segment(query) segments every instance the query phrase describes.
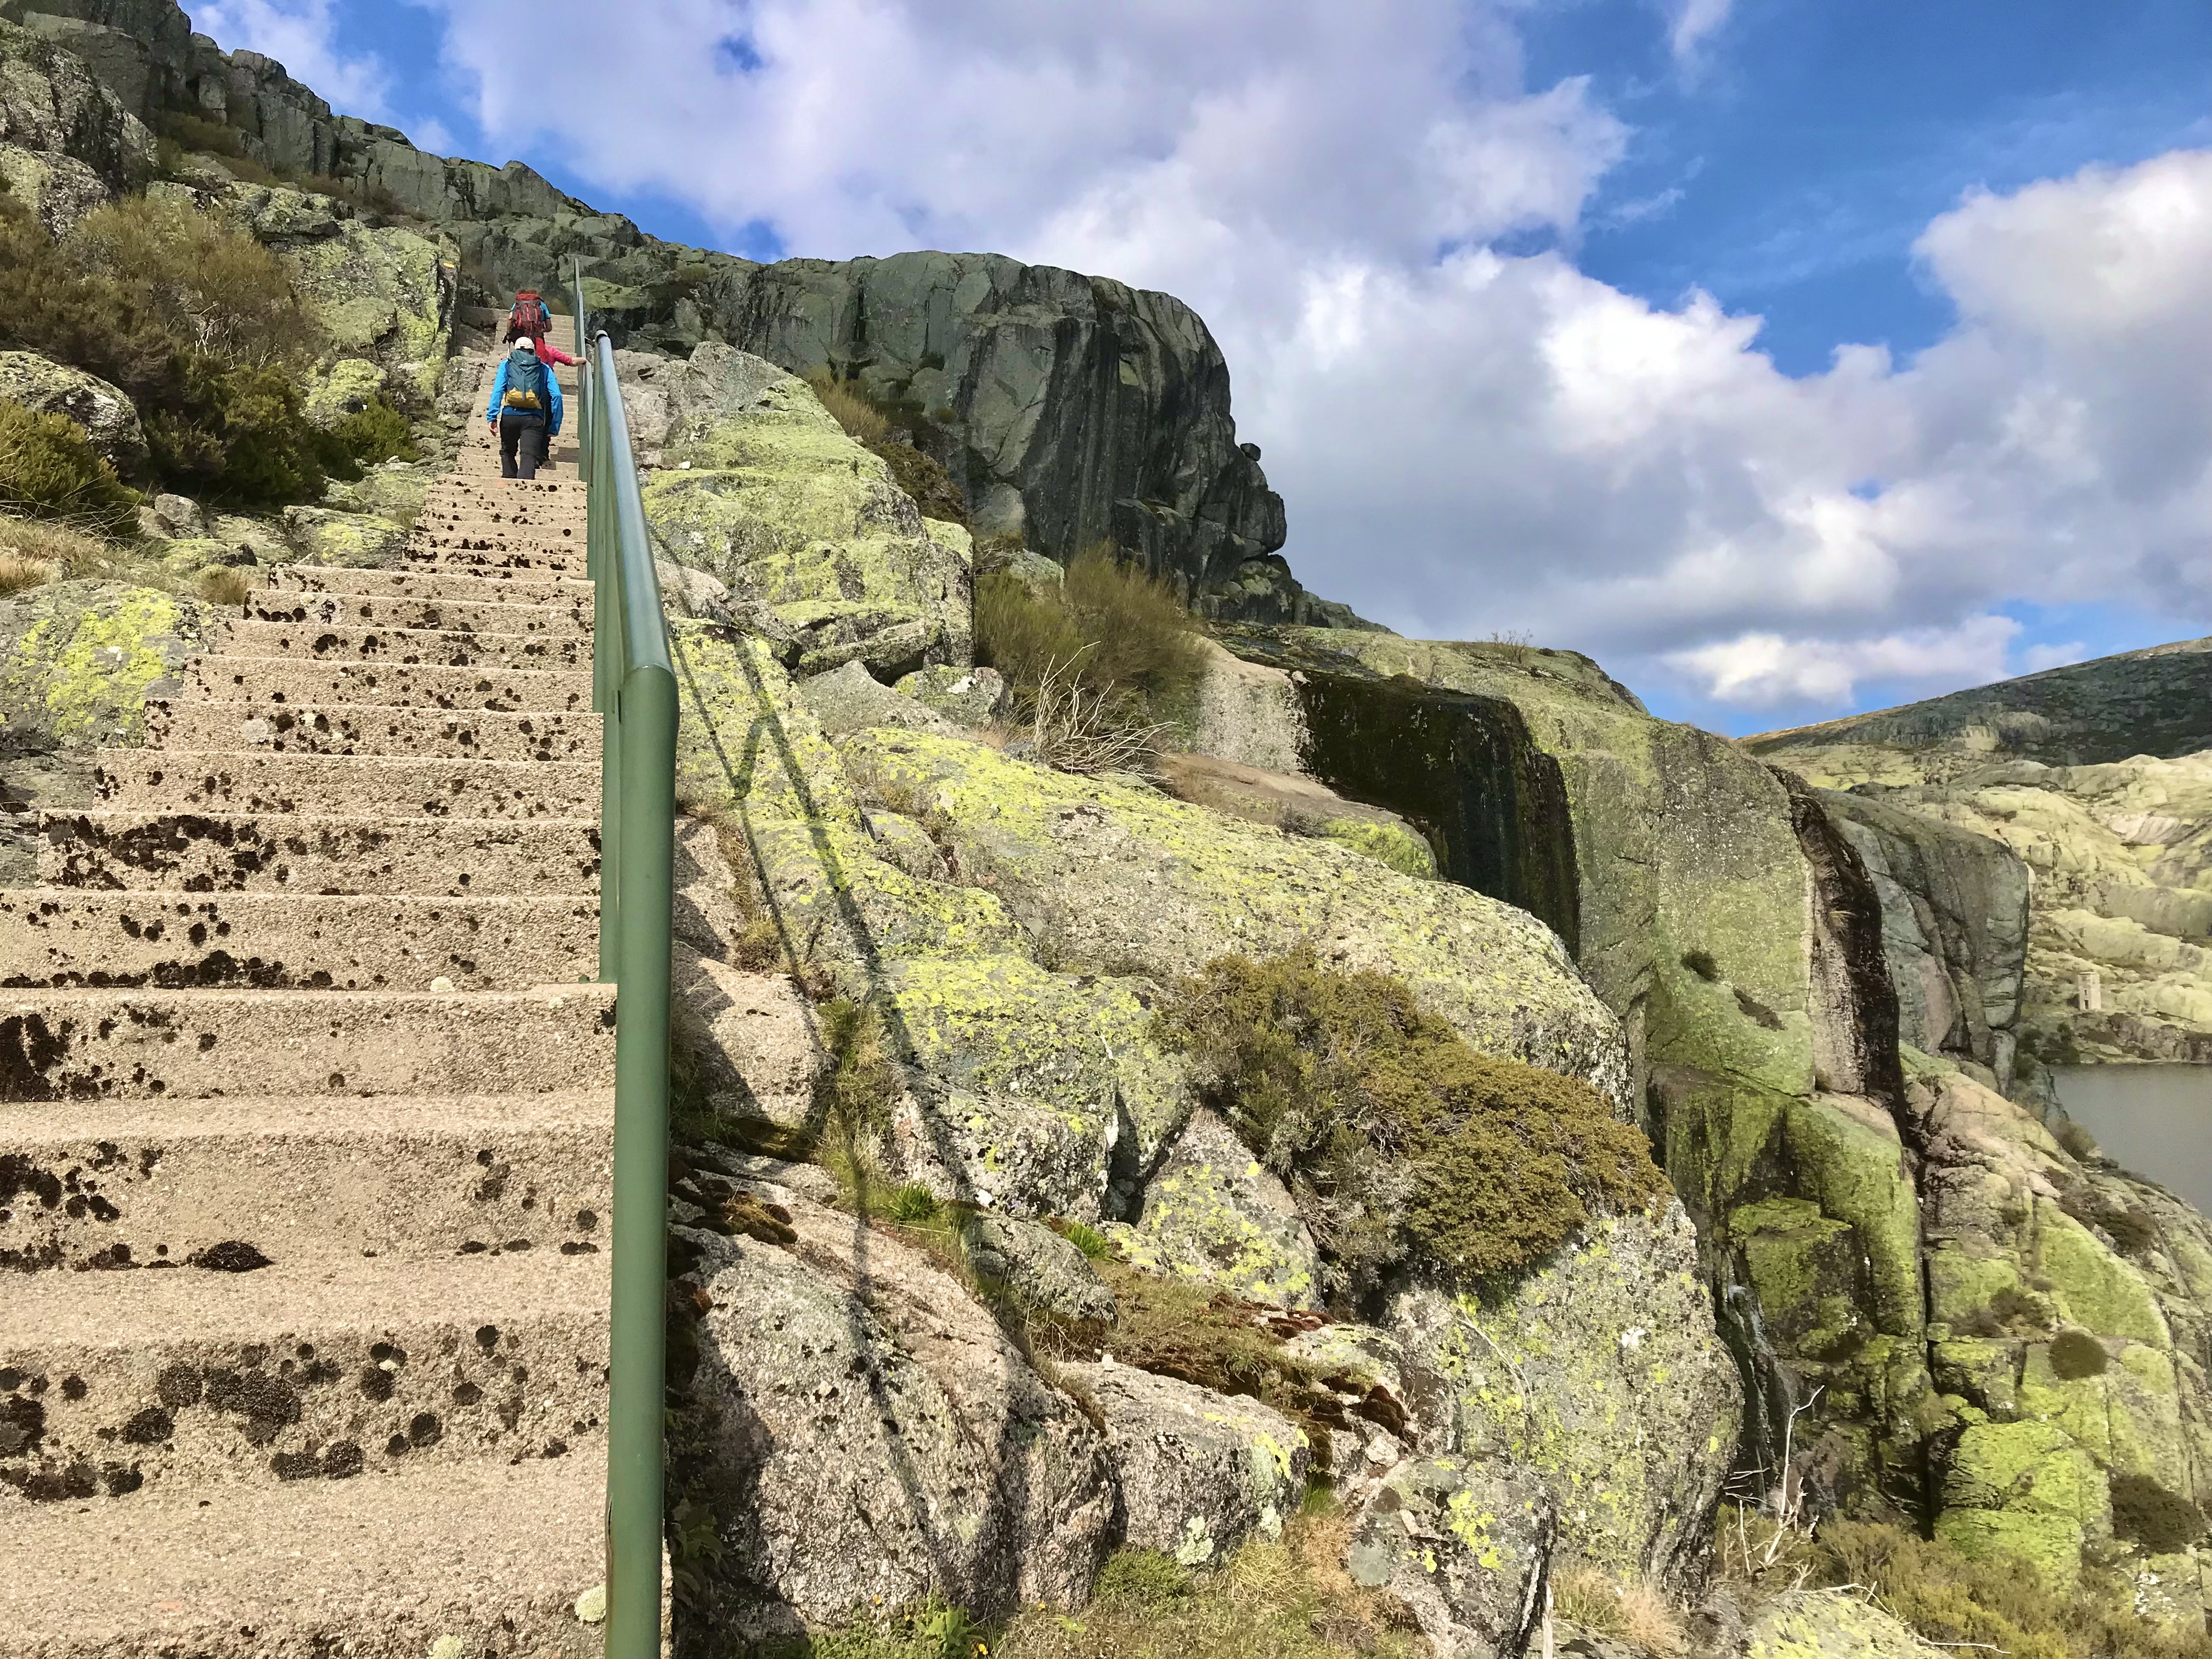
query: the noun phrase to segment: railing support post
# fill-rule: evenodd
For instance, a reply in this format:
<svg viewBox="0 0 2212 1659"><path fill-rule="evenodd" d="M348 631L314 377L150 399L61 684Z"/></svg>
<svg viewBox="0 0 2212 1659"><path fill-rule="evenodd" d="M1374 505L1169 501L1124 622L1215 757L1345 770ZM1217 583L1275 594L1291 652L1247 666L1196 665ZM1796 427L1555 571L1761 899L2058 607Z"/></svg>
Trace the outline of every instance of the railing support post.
<svg viewBox="0 0 2212 1659"><path fill-rule="evenodd" d="M607 1633L609 1659L655 1659L659 1653L663 1507L663 1433L670 949L667 931L632 922L621 932L617 949L617 1119L614 1156L612 1366L611 1378L608 1528L611 1578ZM620 690L622 903L624 918L668 917L672 902L673 760L677 723L676 686L666 669L639 668Z"/></svg>

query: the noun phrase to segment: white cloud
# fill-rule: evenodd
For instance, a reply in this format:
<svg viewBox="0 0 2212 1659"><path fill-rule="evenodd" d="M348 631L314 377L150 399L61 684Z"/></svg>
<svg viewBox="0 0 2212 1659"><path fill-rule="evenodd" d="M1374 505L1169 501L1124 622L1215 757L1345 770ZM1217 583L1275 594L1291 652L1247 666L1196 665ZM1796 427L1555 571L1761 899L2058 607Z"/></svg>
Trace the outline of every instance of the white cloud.
<svg viewBox="0 0 2212 1659"><path fill-rule="evenodd" d="M765 220L794 252L834 258L921 246L994 249L1176 292L1206 317L1232 365L1241 434L1259 442L1290 509L1291 564L1312 587L1407 630L1465 638L1510 628L1594 652L1622 675L1667 674L1734 700L1846 699L1867 679L1961 683L2007 671L2004 601L2126 604L2173 617L2177 635L2212 614L2212 154L2187 153L1963 201L1926 228L1917 258L1960 314L1948 337L1910 362L1850 346L1820 374L1789 378L1758 349L1759 322L1698 295L1656 307L1583 275L1572 254L1583 212L1627 135L1582 81L1528 86L1512 24L1520 0L1225 0L1080 8L988 0L646 0L588 53L515 54L504 0L436 0L449 18L448 61L476 75L482 126L515 143L549 136L588 180L672 193L729 228ZM1726 5L1679 0L1666 11L1678 54L1711 41ZM534 27L564 40L599 10L586 0L540 0ZM1522 232L1550 233L1556 251L1516 258L1493 244Z"/></svg>
<svg viewBox="0 0 2212 1659"><path fill-rule="evenodd" d="M338 48L335 0L201 0L191 8L194 29L212 37L226 50L247 49L279 61L294 78L313 89L337 111L372 119L389 119L390 76L386 67L372 55L348 54Z"/></svg>
<svg viewBox="0 0 2212 1659"><path fill-rule="evenodd" d="M1668 661L1699 681L1717 701L1761 707L1793 702L1824 703L1841 708L1849 703L1854 686L1863 678L1944 687L1976 684L2003 674L2007 647L2021 626L2007 617L1980 615L1950 629L1914 630L1863 640L1789 639L1774 633L1754 633L1671 655Z"/></svg>
<svg viewBox="0 0 2212 1659"><path fill-rule="evenodd" d="M1727 21L1733 9L1733 0L1661 0L1668 22L1669 51L1678 64L1693 65L1702 47Z"/></svg>

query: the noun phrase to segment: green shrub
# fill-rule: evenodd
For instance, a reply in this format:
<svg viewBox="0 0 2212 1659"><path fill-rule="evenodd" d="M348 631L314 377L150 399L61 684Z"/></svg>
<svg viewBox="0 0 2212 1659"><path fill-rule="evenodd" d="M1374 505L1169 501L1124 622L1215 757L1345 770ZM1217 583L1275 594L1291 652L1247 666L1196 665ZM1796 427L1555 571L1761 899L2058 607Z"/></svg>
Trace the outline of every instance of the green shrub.
<svg viewBox="0 0 2212 1659"><path fill-rule="evenodd" d="M2115 1536L2137 1544L2151 1554L2175 1553L2201 1539L2207 1530L2205 1516L2193 1502L2169 1490L2151 1476L2122 1473L2111 1477L2110 1490Z"/></svg>
<svg viewBox="0 0 2212 1659"><path fill-rule="evenodd" d="M225 363L197 353L185 359L183 411L155 410L143 422L159 475L187 494L212 503L240 506L273 505L319 499L327 484L321 436L303 417L298 383L281 368Z"/></svg>
<svg viewBox="0 0 2212 1659"><path fill-rule="evenodd" d="M1205 670L1204 648L1173 589L1102 545L1087 550L1069 565L1057 591L1042 597L1003 568L977 580L975 617L977 660L1006 676L1019 717L1034 723L1041 757L1073 770L1145 769L1164 734L1194 714L1196 687ZM1065 757L1043 752L1057 746Z"/></svg>
<svg viewBox="0 0 2212 1659"><path fill-rule="evenodd" d="M2104 1375L2108 1367L2109 1358L2104 1346L2090 1332L2069 1328L2055 1337L2049 1346L2049 1358L2053 1372L2063 1380L2079 1380Z"/></svg>
<svg viewBox="0 0 2212 1659"><path fill-rule="evenodd" d="M0 508L116 534L135 532L138 496L121 483L111 465L94 448L81 428L63 415L33 411L19 404L0 399Z"/></svg>
<svg viewBox="0 0 2212 1659"><path fill-rule="evenodd" d="M224 505L270 506L319 498L326 483L322 438L301 422L296 380L322 335L290 289L283 264L234 221L173 204L137 198L97 210L58 245L24 211L0 198L0 341L83 369L118 386L134 400L148 434L152 473L159 484Z"/></svg>
<svg viewBox="0 0 2212 1659"><path fill-rule="evenodd" d="M1193 1588L1191 1575L1171 1558L1157 1550L1133 1547L1115 1552L1101 1570L1092 1589L1095 1598L1103 1603L1156 1608L1189 1596Z"/></svg>
<svg viewBox="0 0 2212 1659"><path fill-rule="evenodd" d="M358 475L362 471L390 459L414 460L419 457L411 427L404 415L380 395L373 398L363 409L347 414L322 435L323 462L332 475Z"/></svg>
<svg viewBox="0 0 2212 1659"><path fill-rule="evenodd" d="M1057 1229L1087 1260L1095 1262L1113 1258L1116 1254L1111 1243L1095 1230L1081 1223L1067 1223Z"/></svg>
<svg viewBox="0 0 2212 1659"><path fill-rule="evenodd" d="M1403 982L1376 972L1334 973L1306 948L1264 963L1228 956L1182 984L1156 1018L1161 1041L1191 1055L1201 1091L1264 1164L1287 1182L1328 1260L1331 1291L1363 1297L1388 1266L1410 1255L1474 1278L1514 1274L1541 1259L1598 1210L1638 1211L1670 1190L1639 1130L1615 1120L1606 1100L1581 1081L1477 1053L1443 1020L1420 1009Z"/></svg>
<svg viewBox="0 0 2212 1659"><path fill-rule="evenodd" d="M2053 1135L2063 1149L2078 1162L2086 1164L2096 1161L2101 1157L2100 1149L2093 1133L2076 1120L2064 1116L2052 1129Z"/></svg>
<svg viewBox="0 0 2212 1659"><path fill-rule="evenodd" d="M907 1183L900 1187L892 1195L885 1212L891 1220L904 1224L921 1224L938 1219L944 1206L935 1194L926 1186L917 1183Z"/></svg>
<svg viewBox="0 0 2212 1659"><path fill-rule="evenodd" d="M168 200L138 196L96 210L72 229L63 246L72 263L87 275L106 282L137 313L150 315L177 345L228 364L300 364L323 344L322 329L295 297L283 262L234 220Z"/></svg>
<svg viewBox="0 0 2212 1659"><path fill-rule="evenodd" d="M1834 1518L1822 1523L1811 1539L1787 1538L1769 1566L1763 1547L1774 1531L1771 1521L1728 1507L1718 1516L1715 1542L1722 1567L1750 1601L1802 1584L1855 1587L1929 1643L1964 1650L1980 1645L2023 1659L2212 1659L2212 1643L2203 1628L2147 1620L2136 1611L2131 1583L2124 1576L2085 1563L2075 1590L2063 1599L2045 1589L2029 1565L2006 1555L1972 1559L1945 1541L1924 1539L1896 1525ZM2145 1502L2160 1517L2149 1524L2162 1540L2202 1533L2202 1516L2178 1515L2167 1493ZM2115 1530L2124 1499L2115 1481Z"/></svg>

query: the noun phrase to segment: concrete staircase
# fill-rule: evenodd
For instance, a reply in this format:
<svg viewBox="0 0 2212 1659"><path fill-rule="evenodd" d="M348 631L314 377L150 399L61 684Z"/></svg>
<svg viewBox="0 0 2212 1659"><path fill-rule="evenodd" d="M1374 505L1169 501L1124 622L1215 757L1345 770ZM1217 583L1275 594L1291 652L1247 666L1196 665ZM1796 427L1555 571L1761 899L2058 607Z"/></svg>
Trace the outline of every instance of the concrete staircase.
<svg viewBox="0 0 2212 1659"><path fill-rule="evenodd" d="M589 712L591 590L585 580L584 496L571 465L532 484L505 483L477 422L453 473L438 483L398 569L291 567L266 573L221 650L194 663L181 697L150 711L151 745L101 755L96 809L45 815L38 889L0 893L0 1652L26 1659L477 1659L596 1653L600 1638L572 1606L602 1577L613 1036L611 991L595 984L599 718Z"/></svg>

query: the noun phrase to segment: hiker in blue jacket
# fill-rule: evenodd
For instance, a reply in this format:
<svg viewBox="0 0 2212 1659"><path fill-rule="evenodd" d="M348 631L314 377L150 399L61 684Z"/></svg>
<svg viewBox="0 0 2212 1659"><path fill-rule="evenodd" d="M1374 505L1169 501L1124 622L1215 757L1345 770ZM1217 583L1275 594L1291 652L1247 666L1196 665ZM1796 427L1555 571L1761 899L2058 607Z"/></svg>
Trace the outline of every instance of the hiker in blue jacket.
<svg viewBox="0 0 2212 1659"><path fill-rule="evenodd" d="M515 338L497 372L486 410L487 420L500 439L502 477L530 480L545 463L550 439L560 434L564 411L562 394L550 367L540 360L530 337Z"/></svg>

